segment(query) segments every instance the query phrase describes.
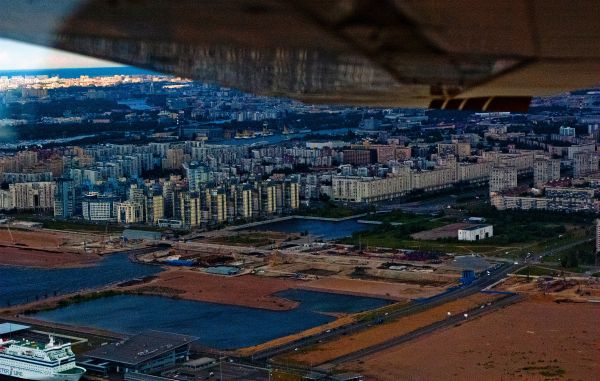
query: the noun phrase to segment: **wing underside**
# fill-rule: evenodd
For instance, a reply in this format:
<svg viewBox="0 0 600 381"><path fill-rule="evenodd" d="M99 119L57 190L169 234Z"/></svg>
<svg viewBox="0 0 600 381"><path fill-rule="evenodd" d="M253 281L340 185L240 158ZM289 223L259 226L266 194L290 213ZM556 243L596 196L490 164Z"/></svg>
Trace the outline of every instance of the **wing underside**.
<svg viewBox="0 0 600 381"><path fill-rule="evenodd" d="M4 0L0 36L25 41L267 95L284 96L311 102L387 106L482 110L527 110L530 97L595 86L600 82L600 1L510 0L500 2L419 0L287 0L232 0L224 1L188 0L88 0Z"/></svg>

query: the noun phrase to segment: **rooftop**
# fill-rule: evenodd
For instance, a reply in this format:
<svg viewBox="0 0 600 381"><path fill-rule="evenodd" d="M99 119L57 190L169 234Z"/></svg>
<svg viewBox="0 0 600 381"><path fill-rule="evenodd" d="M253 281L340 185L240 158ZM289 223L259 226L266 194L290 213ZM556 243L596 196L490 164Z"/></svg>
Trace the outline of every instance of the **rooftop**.
<svg viewBox="0 0 600 381"><path fill-rule="evenodd" d="M475 225L467 227L460 229L459 230L467 231L471 231L480 229L485 228L490 226L492 225L479 224L477 225Z"/></svg>
<svg viewBox="0 0 600 381"><path fill-rule="evenodd" d="M85 354L86 357L135 366L150 359L195 341L199 339L197 337L150 330L131 337L124 341L105 345L90 351Z"/></svg>
<svg viewBox="0 0 600 381"><path fill-rule="evenodd" d="M12 323L0 323L0 335L4 335L13 333L29 329L32 328L29 326L20 324Z"/></svg>

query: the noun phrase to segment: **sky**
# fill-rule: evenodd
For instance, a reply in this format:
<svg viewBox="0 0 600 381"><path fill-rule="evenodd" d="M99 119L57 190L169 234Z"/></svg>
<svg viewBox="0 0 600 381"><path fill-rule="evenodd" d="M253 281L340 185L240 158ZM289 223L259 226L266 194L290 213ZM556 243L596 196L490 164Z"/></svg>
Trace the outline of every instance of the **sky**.
<svg viewBox="0 0 600 381"><path fill-rule="evenodd" d="M97 67L124 66L119 64L107 61L91 58L77 54L67 53L59 50L18 42L11 40L0 38L0 70L13 70L46 69L64 68Z"/></svg>

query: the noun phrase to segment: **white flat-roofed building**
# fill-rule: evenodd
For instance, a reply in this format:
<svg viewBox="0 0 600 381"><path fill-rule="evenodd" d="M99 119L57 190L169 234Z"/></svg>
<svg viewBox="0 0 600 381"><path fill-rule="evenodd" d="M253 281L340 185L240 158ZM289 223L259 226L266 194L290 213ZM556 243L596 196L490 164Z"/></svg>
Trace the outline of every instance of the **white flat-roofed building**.
<svg viewBox="0 0 600 381"><path fill-rule="evenodd" d="M493 236L493 225L474 225L469 227L458 230L458 240L465 241L477 241L482 239L489 238Z"/></svg>
<svg viewBox="0 0 600 381"><path fill-rule="evenodd" d="M82 201L82 213L84 220L91 221L108 221L116 219L116 211L115 206L118 200L114 197L107 196L103 196L96 194L85 195Z"/></svg>

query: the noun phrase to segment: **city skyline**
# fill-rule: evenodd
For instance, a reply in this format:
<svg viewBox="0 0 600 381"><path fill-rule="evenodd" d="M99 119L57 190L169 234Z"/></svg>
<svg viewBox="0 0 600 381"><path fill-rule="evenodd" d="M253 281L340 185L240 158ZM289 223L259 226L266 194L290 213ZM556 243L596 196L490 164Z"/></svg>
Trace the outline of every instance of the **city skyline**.
<svg viewBox="0 0 600 381"><path fill-rule="evenodd" d="M16 41L8 39L0 38L0 70L35 70L48 69L73 68L122 67L120 66L127 66L109 61L97 59L56 49L49 48Z"/></svg>

